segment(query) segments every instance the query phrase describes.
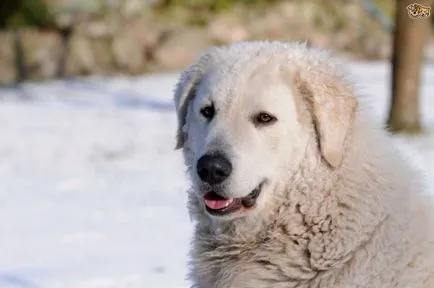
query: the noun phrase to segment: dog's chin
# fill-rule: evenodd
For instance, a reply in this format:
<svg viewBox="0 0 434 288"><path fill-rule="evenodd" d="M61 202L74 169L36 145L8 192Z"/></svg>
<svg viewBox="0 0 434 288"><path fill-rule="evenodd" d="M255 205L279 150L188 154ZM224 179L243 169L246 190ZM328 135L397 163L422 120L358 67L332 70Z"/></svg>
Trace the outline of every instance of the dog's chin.
<svg viewBox="0 0 434 288"><path fill-rule="evenodd" d="M206 212L211 216L216 217L223 219L228 219L233 218L239 216L245 215L255 209L258 201L262 192L263 192L266 181L264 180L258 185L247 195L243 197L237 198L226 198L220 195L216 192L211 190L206 193L203 197L203 201Z"/></svg>

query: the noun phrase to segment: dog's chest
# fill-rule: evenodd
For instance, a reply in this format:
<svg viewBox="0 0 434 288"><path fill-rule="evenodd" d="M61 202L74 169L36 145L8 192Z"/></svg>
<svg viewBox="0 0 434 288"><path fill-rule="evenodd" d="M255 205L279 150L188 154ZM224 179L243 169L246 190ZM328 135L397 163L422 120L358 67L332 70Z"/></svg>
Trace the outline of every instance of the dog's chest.
<svg viewBox="0 0 434 288"><path fill-rule="evenodd" d="M197 243L194 255L193 276L198 287L217 288L249 288L254 287L258 288L267 287L285 288L296 287L309 287L308 281L317 275L317 272L309 268L309 261L304 248L301 245L291 241L273 241L272 244L265 241L264 242L226 243L227 244L205 242L203 243Z"/></svg>

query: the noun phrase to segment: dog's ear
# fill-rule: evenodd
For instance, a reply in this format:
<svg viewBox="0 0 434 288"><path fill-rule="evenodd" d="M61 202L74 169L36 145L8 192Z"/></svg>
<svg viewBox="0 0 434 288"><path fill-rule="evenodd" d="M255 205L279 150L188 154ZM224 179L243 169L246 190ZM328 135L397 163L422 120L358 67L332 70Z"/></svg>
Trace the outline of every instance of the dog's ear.
<svg viewBox="0 0 434 288"><path fill-rule="evenodd" d="M175 149L179 149L183 147L186 139L186 129L187 113L189 104L194 97L196 92L196 88L198 85L203 74L203 69L195 69L194 67L182 73L180 79L177 84L174 94L175 106L177 114L178 124L177 129L176 144Z"/></svg>
<svg viewBox="0 0 434 288"><path fill-rule="evenodd" d="M327 69L323 71L319 69L315 71L296 71L293 75L293 81L299 94L303 97L308 106L313 118L313 122L319 139L320 150L323 157L330 166L336 168L341 166L343 158L345 139L354 120L356 110L358 105L357 101L353 95L354 91L353 86L341 75L335 74L334 69Z"/></svg>

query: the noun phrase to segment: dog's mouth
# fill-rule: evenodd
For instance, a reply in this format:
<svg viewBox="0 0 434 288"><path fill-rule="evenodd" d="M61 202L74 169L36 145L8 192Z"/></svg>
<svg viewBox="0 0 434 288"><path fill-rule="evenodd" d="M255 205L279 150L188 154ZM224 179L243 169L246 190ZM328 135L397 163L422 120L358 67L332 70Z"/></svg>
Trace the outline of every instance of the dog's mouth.
<svg viewBox="0 0 434 288"><path fill-rule="evenodd" d="M259 196L262 191L263 186L265 182L260 183L251 193L244 197L238 198L225 198L213 191L206 193L203 198L206 208L207 212L212 215L221 216L229 214L237 211L243 208L251 208L255 205L257 200Z"/></svg>

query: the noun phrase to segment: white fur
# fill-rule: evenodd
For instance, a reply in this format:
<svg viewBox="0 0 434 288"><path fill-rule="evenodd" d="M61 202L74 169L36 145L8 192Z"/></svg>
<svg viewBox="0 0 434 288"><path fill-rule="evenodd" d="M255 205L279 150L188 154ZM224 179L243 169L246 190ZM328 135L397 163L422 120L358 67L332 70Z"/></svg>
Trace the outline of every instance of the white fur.
<svg viewBox="0 0 434 288"><path fill-rule="evenodd" d="M352 83L347 80L346 72L324 52L308 48L304 45L275 42L246 42L208 50L182 75L174 95L179 123L177 148L183 148L185 162L193 185L189 193L189 208L196 226L192 250L191 279L195 288L308 287L401 287L424 288L433 287L434 258L432 206L420 193L423 189L418 174L407 165L395 148L387 133L372 123L366 105L356 97ZM202 155L216 151L224 153L233 164L233 172L218 192L230 198L247 196L263 179L267 180L254 209L244 209L224 217L211 216L206 212L202 198L208 187L201 182L196 172L196 162ZM270 113L278 119L273 125L257 127L251 117L262 111ZM215 116L210 123L200 115L200 109L212 102L217 110Z"/></svg>

